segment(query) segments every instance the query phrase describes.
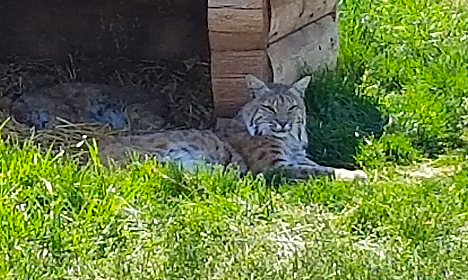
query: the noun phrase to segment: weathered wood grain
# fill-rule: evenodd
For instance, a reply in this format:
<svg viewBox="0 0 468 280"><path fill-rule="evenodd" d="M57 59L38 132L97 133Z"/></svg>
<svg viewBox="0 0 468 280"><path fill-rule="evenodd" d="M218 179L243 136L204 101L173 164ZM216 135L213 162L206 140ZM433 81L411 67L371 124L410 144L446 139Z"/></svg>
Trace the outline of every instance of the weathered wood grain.
<svg viewBox="0 0 468 280"><path fill-rule="evenodd" d="M271 13L269 37L269 42L272 43L289 34L307 25L336 10L337 0L270 0Z"/></svg>
<svg viewBox="0 0 468 280"><path fill-rule="evenodd" d="M267 48L267 36L263 33L246 33L224 32L214 32L209 32L210 44L210 49L216 51L234 51L257 50L263 50Z"/></svg>
<svg viewBox="0 0 468 280"><path fill-rule="evenodd" d="M250 33L257 33L259 34L263 33L266 27L266 21L263 9L240 9L230 8L214 9L210 8L212 9L208 9L208 31L223 32Z"/></svg>
<svg viewBox="0 0 468 280"><path fill-rule="evenodd" d="M248 74L253 74L258 76L259 78L267 80L270 75L269 71L267 54L265 50L254 50L252 51L237 51L217 52L215 51L211 53L212 58L211 65L211 76L214 78L243 78Z"/></svg>
<svg viewBox="0 0 468 280"><path fill-rule="evenodd" d="M268 42L269 25L268 20L268 0L208 0L208 25L211 55L211 66L212 86L215 105L216 116L232 117L246 102L246 89L245 76L252 73L263 79L268 79L270 75L266 50Z"/></svg>
<svg viewBox="0 0 468 280"><path fill-rule="evenodd" d="M254 50L252 51L239 51L217 52L212 52L211 74L212 80L213 97L215 105L215 112L217 116L228 117L233 117L238 110L246 103L249 97L247 93L245 78L246 74L253 74L264 80L269 80L271 75L268 63L268 59L266 50Z"/></svg>
<svg viewBox="0 0 468 280"><path fill-rule="evenodd" d="M212 83L214 93L215 114L220 117L234 117L240 108L248 101L250 97L247 91L246 85L245 78L213 78Z"/></svg>
<svg viewBox="0 0 468 280"><path fill-rule="evenodd" d="M210 48L217 51L252 50L266 49L268 39L268 19L267 0L210 0L208 4L208 25L210 41Z"/></svg>
<svg viewBox="0 0 468 280"><path fill-rule="evenodd" d="M209 0L208 3L208 8L228 8L247 9L262 9L264 6L266 0Z"/></svg>
<svg viewBox="0 0 468 280"><path fill-rule="evenodd" d="M283 38L275 43L269 45L268 52L272 67L274 80L275 82L292 83L298 79L301 71L306 67L310 70L314 71L326 67L335 68L339 46L337 25L332 16L326 16L320 20L311 24L300 30Z"/></svg>

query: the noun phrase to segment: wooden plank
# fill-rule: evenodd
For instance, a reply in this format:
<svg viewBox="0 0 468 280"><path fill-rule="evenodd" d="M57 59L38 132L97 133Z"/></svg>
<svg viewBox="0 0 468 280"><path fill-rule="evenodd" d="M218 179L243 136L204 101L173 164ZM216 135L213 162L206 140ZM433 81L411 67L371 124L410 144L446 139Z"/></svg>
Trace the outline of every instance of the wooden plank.
<svg viewBox="0 0 468 280"><path fill-rule="evenodd" d="M247 90L245 78L236 78L232 79L228 78L214 78L212 82L214 98L215 112L216 116L221 117L234 117L238 111L250 98Z"/></svg>
<svg viewBox="0 0 468 280"><path fill-rule="evenodd" d="M208 26L210 41L210 49L217 51L228 51L253 50L266 49L268 38L268 17L267 0L210 0L208 12Z"/></svg>
<svg viewBox="0 0 468 280"><path fill-rule="evenodd" d="M249 98L248 92L247 90L245 78L213 78L212 83L213 87L217 89L217 93L213 100L234 101L240 99L245 100Z"/></svg>
<svg viewBox="0 0 468 280"><path fill-rule="evenodd" d="M268 63L268 57L265 50L254 50L252 51L233 51L219 52L215 51L211 52L211 74L212 78L243 78L248 74L253 74L264 80L269 80L270 74Z"/></svg>
<svg viewBox="0 0 468 280"><path fill-rule="evenodd" d="M261 33L235 33L213 32L209 32L210 44L210 49L216 51L233 51L256 50L267 49L267 36Z"/></svg>
<svg viewBox="0 0 468 280"><path fill-rule="evenodd" d="M263 33L266 27L265 11L261 9L246 10L230 8L225 8L221 9L208 9L208 31L225 32L254 33Z"/></svg>
<svg viewBox="0 0 468 280"><path fill-rule="evenodd" d="M269 42L272 43L287 35L324 16L327 15L336 10L337 0L270 0L271 13L269 37Z"/></svg>
<svg viewBox="0 0 468 280"><path fill-rule="evenodd" d="M263 8L265 4L265 0L209 0L208 3L208 8L228 8L247 9L261 9Z"/></svg>
<svg viewBox="0 0 468 280"><path fill-rule="evenodd" d="M268 53L272 66L274 81L290 84L296 81L299 77L300 71L306 67L313 71L326 67L331 68L335 68L339 45L337 23L331 15L329 15L272 44L268 46Z"/></svg>
<svg viewBox="0 0 468 280"><path fill-rule="evenodd" d="M216 117L228 118L232 118L236 116L236 115L240 109L240 108L246 103L235 100L236 101L220 101L216 103L215 102L215 107L214 112Z"/></svg>
<svg viewBox="0 0 468 280"><path fill-rule="evenodd" d="M268 57L266 52L269 28L268 19L268 0L208 0L208 24L211 54L211 71L213 95L216 115L223 117L233 117L249 98L246 88L245 76L251 73L267 81L271 75L268 64Z"/></svg>

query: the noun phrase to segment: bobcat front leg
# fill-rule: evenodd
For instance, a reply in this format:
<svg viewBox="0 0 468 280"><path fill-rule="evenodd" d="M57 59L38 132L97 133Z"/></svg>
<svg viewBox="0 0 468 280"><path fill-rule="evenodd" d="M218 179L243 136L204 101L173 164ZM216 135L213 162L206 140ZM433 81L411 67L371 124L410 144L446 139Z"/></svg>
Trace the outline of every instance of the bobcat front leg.
<svg viewBox="0 0 468 280"><path fill-rule="evenodd" d="M301 179L305 179L310 176L325 175L341 181L350 181L354 180L363 181L367 181L368 179L367 175L364 171L360 170L356 170L354 171L346 169L329 167L324 166L320 165L313 161L305 157L298 163L300 164L284 167L290 172Z"/></svg>

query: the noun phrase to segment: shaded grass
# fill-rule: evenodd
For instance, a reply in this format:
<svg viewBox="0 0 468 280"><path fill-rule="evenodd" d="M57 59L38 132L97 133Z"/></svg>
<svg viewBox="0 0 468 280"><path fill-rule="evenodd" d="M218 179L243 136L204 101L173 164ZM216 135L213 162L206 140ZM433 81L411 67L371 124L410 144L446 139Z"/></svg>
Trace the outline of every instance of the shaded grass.
<svg viewBox="0 0 468 280"><path fill-rule="evenodd" d="M307 99L308 119L307 126L309 138L309 147L308 152L318 163L341 167L353 167L354 157L357 152L363 137L373 135L378 138L382 135L384 125L387 121L371 98L356 96L355 89L356 80L343 79L343 74L338 72L326 73L321 76L316 77L310 86L311 90L308 94Z"/></svg>
<svg viewBox="0 0 468 280"><path fill-rule="evenodd" d="M327 162L333 165L345 162L353 164L375 166L378 161L402 163L401 157L385 156L356 162L353 157L358 150L367 156L371 154L394 154L393 150L399 150L408 155L407 162L415 161L420 156L434 158L443 153L466 146L468 85L465 81L467 76L468 48L466 31L468 23L467 6L461 1L368 1L346 0L340 4L340 33L341 45L338 70L318 77L311 86L308 98L310 116L309 133L312 139L309 149L318 161ZM379 147L380 152L357 148L364 138L371 136L371 142Z"/></svg>

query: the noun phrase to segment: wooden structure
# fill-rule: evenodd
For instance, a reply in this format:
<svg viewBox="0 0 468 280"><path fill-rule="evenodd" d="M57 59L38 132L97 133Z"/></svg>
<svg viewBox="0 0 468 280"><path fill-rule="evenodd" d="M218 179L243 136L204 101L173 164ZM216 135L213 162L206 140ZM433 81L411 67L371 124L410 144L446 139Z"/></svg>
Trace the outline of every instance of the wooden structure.
<svg viewBox="0 0 468 280"><path fill-rule="evenodd" d="M0 8L0 64L7 57L12 55L43 59L69 60L68 54L76 50L91 57L124 57L136 60L156 60L166 58L186 58L197 56L210 61L212 86L216 114L221 117L231 117L248 99L244 78L245 74L252 73L265 80L290 83L298 78L298 72L304 65L315 69L335 64L338 45L337 26L335 20L336 0L137 0L1 0Z"/></svg>
<svg viewBox="0 0 468 280"><path fill-rule="evenodd" d="M291 83L295 81L303 67L309 67L314 70L324 67L334 67L336 62L338 45L338 36L336 18L336 0L208 0L208 24L212 63L211 72L215 105L217 116L230 117L247 101L249 97L245 89L244 75L248 73L252 73L263 79L278 82Z"/></svg>

